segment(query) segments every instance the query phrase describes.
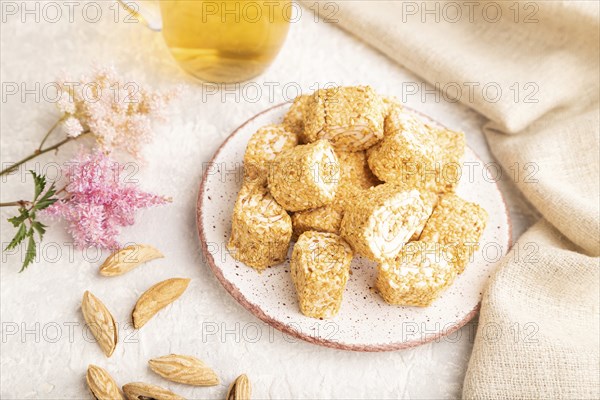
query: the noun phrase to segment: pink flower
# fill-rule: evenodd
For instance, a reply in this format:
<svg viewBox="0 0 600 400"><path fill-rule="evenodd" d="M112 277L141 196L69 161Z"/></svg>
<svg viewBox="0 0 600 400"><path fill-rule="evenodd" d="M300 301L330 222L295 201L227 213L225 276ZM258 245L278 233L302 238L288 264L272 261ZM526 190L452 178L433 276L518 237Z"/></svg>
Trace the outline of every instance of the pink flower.
<svg viewBox="0 0 600 400"><path fill-rule="evenodd" d="M119 232L119 227L131 225L135 222L135 214L138 209L161 205L170 201L168 198L141 191L136 185L123 183L120 176L124 166L112 160L102 150L96 150L90 154L82 150L75 160L67 164L64 172L68 182L65 188L68 196L55 203L42 212L46 215L65 219L77 247L81 248L92 246L103 248L115 249L119 247L117 239Z"/></svg>

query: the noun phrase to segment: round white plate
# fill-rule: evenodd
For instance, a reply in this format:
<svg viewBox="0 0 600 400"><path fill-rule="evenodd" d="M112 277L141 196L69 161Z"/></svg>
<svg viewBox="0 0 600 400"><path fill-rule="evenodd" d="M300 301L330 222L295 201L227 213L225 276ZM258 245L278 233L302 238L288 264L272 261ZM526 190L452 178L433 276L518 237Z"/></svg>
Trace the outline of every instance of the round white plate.
<svg viewBox="0 0 600 400"><path fill-rule="evenodd" d="M305 317L300 313L290 272L289 261L269 268L261 274L231 257L226 248L231 230L231 217L234 205L243 177L243 157L248 140L259 127L272 123L280 123L290 105L286 103L271 108L253 117L233 132L217 151L210 163L205 165L197 203L197 225L205 258L217 278L234 298L257 317L289 335L314 343L335 348L360 351L389 351L420 345L451 333L463 326L476 314L486 282L510 246L510 222L503 198L497 186L484 171L484 164L470 149L466 149L463 172L457 193L466 199L478 203L489 212L489 220L481 240L480 248L463 274L459 275L454 284L428 308L391 306L384 302L374 289L376 272L375 263L356 257L352 263L352 273L349 279L340 311L334 319L322 320ZM431 124L436 122L424 116Z"/></svg>

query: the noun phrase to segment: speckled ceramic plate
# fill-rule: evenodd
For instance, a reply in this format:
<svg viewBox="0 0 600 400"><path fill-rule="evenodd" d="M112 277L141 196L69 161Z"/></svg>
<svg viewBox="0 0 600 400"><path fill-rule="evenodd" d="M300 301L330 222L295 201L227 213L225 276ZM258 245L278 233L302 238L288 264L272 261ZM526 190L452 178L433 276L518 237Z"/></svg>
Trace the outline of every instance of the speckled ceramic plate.
<svg viewBox="0 0 600 400"><path fill-rule="evenodd" d="M465 168L457 191L462 197L480 204L489 212L490 218L481 241L481 247L465 271L443 295L428 308L390 306L385 303L373 288L376 274L375 264L365 259L355 258L352 264L352 273L348 282L340 312L334 319L321 320L305 317L299 311L288 262L269 268L261 274L232 258L225 247L231 231L231 215L242 180L242 165L244 152L249 138L260 126L281 121L290 104L282 104L260 113L235 130L217 151L211 162L205 166L197 204L197 224L205 259L217 278L234 298L257 317L289 335L317 344L335 348L360 351L388 351L416 346L450 334L465 324L477 313L484 286L500 259L508 250L510 243L510 223L503 198L496 184L485 179L482 161L468 148L464 160L472 174Z"/></svg>

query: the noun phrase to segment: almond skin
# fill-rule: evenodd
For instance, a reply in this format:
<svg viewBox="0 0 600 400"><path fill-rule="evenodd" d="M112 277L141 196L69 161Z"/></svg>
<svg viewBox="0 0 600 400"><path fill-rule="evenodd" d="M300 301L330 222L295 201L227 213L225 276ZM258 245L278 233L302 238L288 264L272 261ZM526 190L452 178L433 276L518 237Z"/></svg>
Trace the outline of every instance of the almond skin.
<svg viewBox="0 0 600 400"><path fill-rule="evenodd" d="M100 367L95 365L89 365L86 376L86 381L89 388L95 398L99 400L124 400L119 388L114 380L107 371Z"/></svg>
<svg viewBox="0 0 600 400"><path fill-rule="evenodd" d="M251 384L246 374L242 374L231 384L229 388L226 396L226 400L251 400Z"/></svg>
<svg viewBox="0 0 600 400"><path fill-rule="evenodd" d="M219 379L214 371L200 360L194 357L174 354L160 357L149 360L149 366L154 372L166 379L175 382L197 386L213 386L219 384Z"/></svg>
<svg viewBox="0 0 600 400"><path fill-rule="evenodd" d="M128 400L185 400L184 398L170 391L155 385L148 384L141 382L133 382L123 386L123 391L127 399Z"/></svg>
<svg viewBox="0 0 600 400"><path fill-rule="evenodd" d="M145 325L156 313L174 301L182 295L188 286L190 279L178 278L173 278L157 283L141 295L136 304L132 314L133 326L138 329Z"/></svg>
<svg viewBox="0 0 600 400"><path fill-rule="evenodd" d="M99 271L102 276L118 276L130 271L140 265L152 260L160 258L164 258L164 255L157 249L149 245L135 244L126 247L110 255L100 267Z"/></svg>
<svg viewBox="0 0 600 400"><path fill-rule="evenodd" d="M88 290L84 294L81 307L83 315L87 325L94 336L105 355L109 357L114 353L118 340L118 330L114 319L111 313L101 301Z"/></svg>

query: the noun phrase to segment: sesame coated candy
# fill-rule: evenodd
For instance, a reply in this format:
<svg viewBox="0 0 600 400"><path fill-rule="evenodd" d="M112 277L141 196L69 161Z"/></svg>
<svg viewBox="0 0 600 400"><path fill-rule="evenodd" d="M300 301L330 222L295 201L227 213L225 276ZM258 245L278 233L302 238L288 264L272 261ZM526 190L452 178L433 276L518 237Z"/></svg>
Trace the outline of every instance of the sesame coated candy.
<svg viewBox="0 0 600 400"><path fill-rule="evenodd" d="M268 184L270 192L279 204L289 211L301 211L316 208L330 204L335 197L339 181L339 163L333 148L327 140L321 140L305 145L300 145L288 150L284 151L277 156L268 172Z"/></svg>
<svg viewBox="0 0 600 400"><path fill-rule="evenodd" d="M301 234L294 247L291 259L291 274L297 293L300 309L304 315L315 318L330 318L337 314L341 305L343 293L346 286L350 271L350 266L353 256L350 246L339 236L331 233L309 231Z"/></svg>
<svg viewBox="0 0 600 400"><path fill-rule="evenodd" d="M257 183L265 183L267 179L267 172L270 164L280 152L294 147L299 143L296 134L287 130L283 125L272 124L260 128L249 140L244 157L244 175L245 179Z"/></svg>
<svg viewBox="0 0 600 400"><path fill-rule="evenodd" d="M385 259L395 257L409 240L427 214L426 208L423 197L419 191L413 189L409 190L397 185L388 183L373 187L361 193L360 202L356 202L349 206L345 211L341 227L341 235L352 247L355 252L374 261L381 261Z"/></svg>
<svg viewBox="0 0 600 400"><path fill-rule="evenodd" d="M426 171L433 171L435 166L435 143L430 131L423 124L420 129L410 130L399 129L393 132L388 133L382 141L368 150L368 164L375 175L384 182L392 182L405 184L416 189L426 189Z"/></svg>
<svg viewBox="0 0 600 400"><path fill-rule="evenodd" d="M466 201L455 194L445 194L440 200L426 224L420 237L420 240L435 242L450 246L457 256L457 272L462 273L469 262L472 255L479 247L479 242L485 228L487 222L488 216L487 212L478 204Z"/></svg>
<svg viewBox="0 0 600 400"><path fill-rule="evenodd" d="M378 274L376 282L377 289L384 300L390 304L396 305L425 307L430 305L446 288L452 284L457 274L455 264L454 254L443 246L436 243L418 241L408 243L394 259L385 260L378 267Z"/></svg>
<svg viewBox="0 0 600 400"><path fill-rule="evenodd" d="M227 246L231 255L236 259L260 271L264 270L266 267L278 264L284 261L287 255L292 233L291 219L284 209L276 202L263 185L246 183L242 186L235 204L232 219L232 232Z"/></svg>
<svg viewBox="0 0 600 400"><path fill-rule="evenodd" d="M464 154L465 144L464 134L446 129L428 125L416 114L397 104L391 104L385 119L385 136L383 140L368 150L368 160L370 168L377 177L386 182L404 183L414 188L442 193L454 191L460 179L461 169L461 160Z"/></svg>
<svg viewBox="0 0 600 400"><path fill-rule="evenodd" d="M357 86L355 87L336 87L318 90L307 100L305 112L304 129L304 137L311 142L320 139L328 139L338 149L344 151L357 151L366 150L381 140L383 136L383 124L385 107L381 99L372 88L365 86Z"/></svg>

